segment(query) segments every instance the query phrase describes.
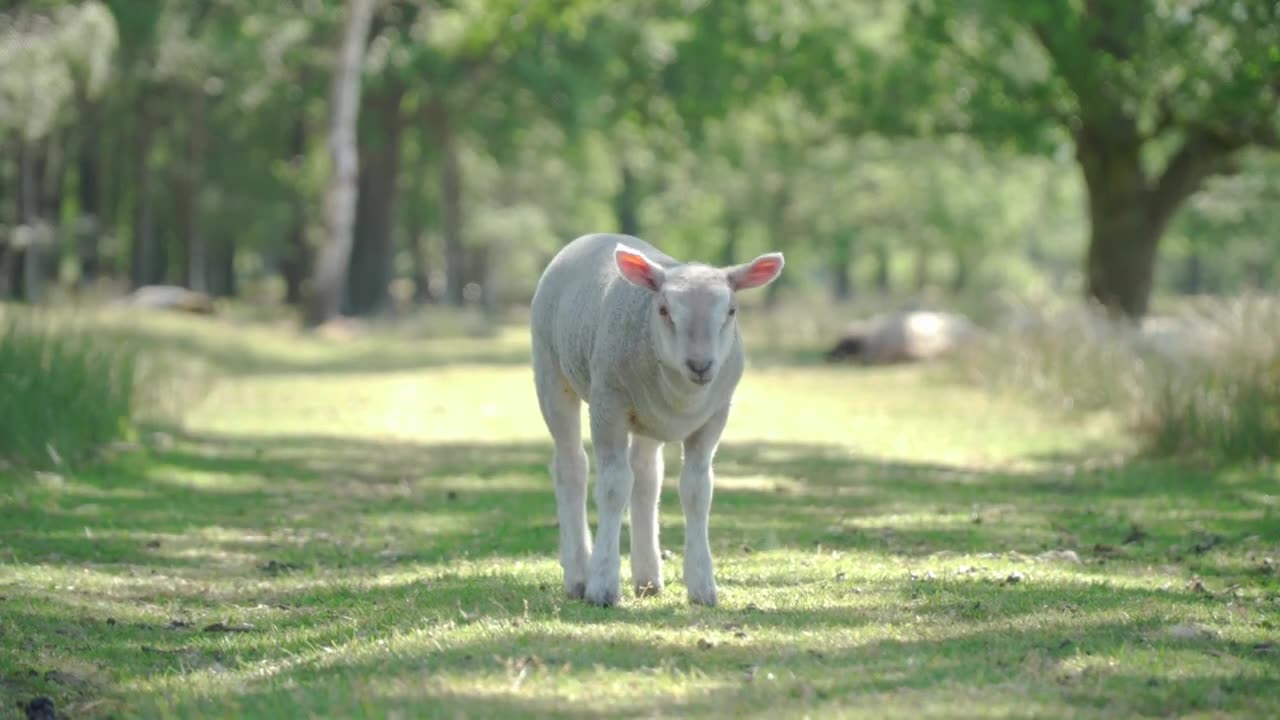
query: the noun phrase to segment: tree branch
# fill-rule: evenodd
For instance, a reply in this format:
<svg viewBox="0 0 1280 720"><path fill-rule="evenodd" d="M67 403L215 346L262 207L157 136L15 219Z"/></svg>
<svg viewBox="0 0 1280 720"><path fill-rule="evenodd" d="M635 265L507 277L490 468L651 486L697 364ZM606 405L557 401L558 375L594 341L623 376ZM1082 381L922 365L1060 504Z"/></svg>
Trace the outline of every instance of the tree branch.
<svg viewBox="0 0 1280 720"><path fill-rule="evenodd" d="M1106 39L1091 35L1086 27L1067 29L1056 27L1047 20L1032 20L1025 23L1033 35L1049 55L1057 76L1061 78L1075 98L1082 128L1072 128L1077 132L1086 128L1092 134L1108 137L1117 142L1136 142L1140 140L1136 119L1123 109L1125 104L1116 93L1119 78L1114 76L1104 79L1098 56L1105 53L1114 55L1119 49L1106 47ZM1092 21L1088 15L1071 20L1071 12L1060 7L1058 17L1060 23L1080 22L1085 23Z"/></svg>
<svg viewBox="0 0 1280 720"><path fill-rule="evenodd" d="M1148 192L1148 207L1156 221L1163 223L1193 194L1197 191L1208 177L1227 169L1227 162L1234 152L1247 144L1203 130L1193 130L1170 160Z"/></svg>

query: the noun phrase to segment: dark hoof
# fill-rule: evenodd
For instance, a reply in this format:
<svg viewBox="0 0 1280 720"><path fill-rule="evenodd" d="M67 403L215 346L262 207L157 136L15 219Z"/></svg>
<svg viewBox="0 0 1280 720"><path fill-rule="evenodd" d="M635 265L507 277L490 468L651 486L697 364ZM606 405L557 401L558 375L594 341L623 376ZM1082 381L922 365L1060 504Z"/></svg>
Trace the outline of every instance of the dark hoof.
<svg viewBox="0 0 1280 720"><path fill-rule="evenodd" d="M615 587L610 589L596 590L595 591L589 590L585 593L584 598L590 604L603 607L612 607L617 605L619 601L619 592Z"/></svg>
<svg viewBox="0 0 1280 720"><path fill-rule="evenodd" d="M43 696L32 699L24 708L25 715L28 720L56 720L57 716L55 704L50 698Z"/></svg>
<svg viewBox="0 0 1280 720"><path fill-rule="evenodd" d="M567 595L570 599L579 600L583 599L585 595L585 582L578 582L569 587L566 588Z"/></svg>

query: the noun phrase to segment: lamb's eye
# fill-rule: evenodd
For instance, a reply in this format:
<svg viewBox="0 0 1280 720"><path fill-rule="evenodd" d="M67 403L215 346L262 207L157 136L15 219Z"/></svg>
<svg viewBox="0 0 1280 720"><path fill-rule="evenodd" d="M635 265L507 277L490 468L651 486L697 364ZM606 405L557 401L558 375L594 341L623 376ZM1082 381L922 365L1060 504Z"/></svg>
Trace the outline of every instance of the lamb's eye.
<svg viewBox="0 0 1280 720"><path fill-rule="evenodd" d="M669 309L665 306L659 306L659 314L663 317L669 317Z"/></svg>
<svg viewBox="0 0 1280 720"><path fill-rule="evenodd" d="M731 307L728 311L728 316L732 317L736 315L736 307Z"/></svg>

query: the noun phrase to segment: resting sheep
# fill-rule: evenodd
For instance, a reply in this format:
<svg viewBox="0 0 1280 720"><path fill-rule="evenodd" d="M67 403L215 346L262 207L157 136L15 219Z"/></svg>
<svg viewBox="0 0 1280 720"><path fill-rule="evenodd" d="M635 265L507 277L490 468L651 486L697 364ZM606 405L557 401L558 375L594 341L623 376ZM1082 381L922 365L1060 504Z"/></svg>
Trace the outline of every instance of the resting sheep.
<svg viewBox="0 0 1280 720"><path fill-rule="evenodd" d="M540 409L556 446L551 466L559 515L560 559L569 596L612 607L620 597L620 533L623 513L630 503L632 580L638 596L657 594L664 588L658 534L658 503L663 473L662 444L682 441L684 454L679 490L686 523L684 575L690 602L715 606L717 598L707 529L712 493L712 459L727 419L731 398L744 369L743 348L736 321L736 291L764 286L778 277L784 263L781 253L765 254L748 263L726 268L677 261L639 239L622 235L592 234L573 240L554 257L539 280L531 308L533 366ZM587 457L582 444L580 410L583 399L589 404L591 437L597 465L598 528L593 548L586 515Z"/></svg>
<svg viewBox="0 0 1280 720"><path fill-rule="evenodd" d="M935 359L960 349L978 336L978 329L964 316L952 313L917 311L904 311L876 317L867 322L853 324L846 328L837 344L826 355L827 362L835 362L847 359L870 365L905 363Z"/></svg>
<svg viewBox="0 0 1280 720"><path fill-rule="evenodd" d="M207 294L190 290L179 286L154 285L140 287L115 303L150 310L169 310L204 315L213 315L215 311L213 300Z"/></svg>

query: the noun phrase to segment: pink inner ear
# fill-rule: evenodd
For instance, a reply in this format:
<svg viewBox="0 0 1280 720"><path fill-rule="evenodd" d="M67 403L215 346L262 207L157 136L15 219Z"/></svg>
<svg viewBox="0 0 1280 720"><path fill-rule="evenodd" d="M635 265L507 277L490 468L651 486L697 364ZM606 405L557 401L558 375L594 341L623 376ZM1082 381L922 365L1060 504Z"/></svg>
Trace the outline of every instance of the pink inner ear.
<svg viewBox="0 0 1280 720"><path fill-rule="evenodd" d="M737 288L754 288L766 284L775 278L783 264L776 258L768 257L755 260L737 279Z"/></svg>
<svg viewBox="0 0 1280 720"><path fill-rule="evenodd" d="M646 258L637 254L625 252L616 252L616 259L620 271L626 279L635 284L657 289L653 274L653 270Z"/></svg>

